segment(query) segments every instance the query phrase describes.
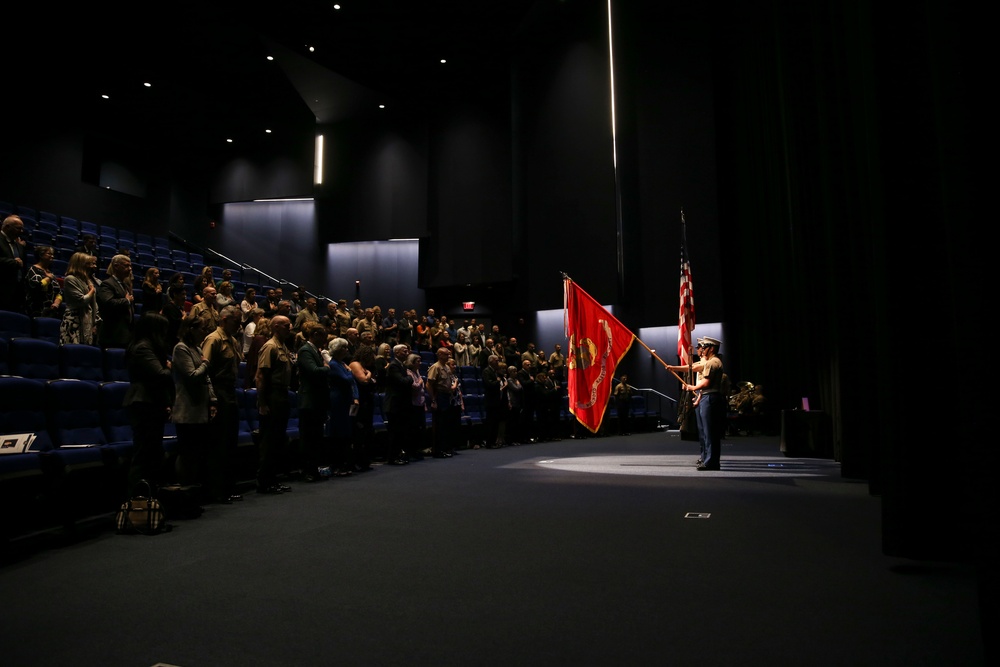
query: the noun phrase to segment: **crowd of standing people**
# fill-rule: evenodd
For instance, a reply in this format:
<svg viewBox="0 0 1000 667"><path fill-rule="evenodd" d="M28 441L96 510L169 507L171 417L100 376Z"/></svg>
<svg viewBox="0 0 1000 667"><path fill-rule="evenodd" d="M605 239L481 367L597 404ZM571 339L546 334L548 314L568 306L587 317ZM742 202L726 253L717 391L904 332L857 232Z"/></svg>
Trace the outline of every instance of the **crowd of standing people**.
<svg viewBox="0 0 1000 667"><path fill-rule="evenodd" d="M102 277L93 239L86 239L69 260L64 277L52 273L53 247L36 246L34 265L28 265L23 222L15 215L3 220L0 259L0 309L61 319L58 342L124 348L130 385L123 401L130 413L134 447L125 495L132 495L143 480L158 486L173 484L200 488L203 503L229 503L241 500L234 465L240 426L239 386L256 396L259 428L256 492L273 495L290 492L288 471L298 470L306 483L371 471L375 462L401 466L426 457L449 459L466 445L463 424L468 414L462 369L473 368L484 394L484 435L469 447L498 447L560 438L556 424L564 388L565 359L559 345L550 356L529 343L521 349L516 338L472 319L458 323L434 312L362 306L360 299L321 303L302 288L285 297L280 288L267 289L261 300L252 286L238 297L229 274L216 281L214 268L206 265L189 288L180 272L163 282L158 268L147 267L133 290L133 260L124 249L112 257ZM298 401L299 437L294 452L287 434L293 398ZM176 432L175 456L167 457L163 446L169 422ZM376 413L386 421L387 438L376 437ZM427 364L419 352L432 352L435 362Z"/></svg>

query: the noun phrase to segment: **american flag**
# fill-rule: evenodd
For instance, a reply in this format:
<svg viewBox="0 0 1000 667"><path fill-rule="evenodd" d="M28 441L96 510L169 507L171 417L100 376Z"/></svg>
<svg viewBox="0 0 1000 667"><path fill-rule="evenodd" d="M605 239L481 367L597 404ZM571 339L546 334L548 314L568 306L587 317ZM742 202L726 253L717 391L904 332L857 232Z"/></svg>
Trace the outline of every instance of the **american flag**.
<svg viewBox="0 0 1000 667"><path fill-rule="evenodd" d="M687 365L691 363L692 357L692 350L691 333L695 326L695 315L692 277L690 263L688 259L685 242L682 240L679 295L680 300L679 311L678 338L677 352L681 365ZM684 219L682 212L681 217L683 231ZM681 232L685 237L687 233Z"/></svg>

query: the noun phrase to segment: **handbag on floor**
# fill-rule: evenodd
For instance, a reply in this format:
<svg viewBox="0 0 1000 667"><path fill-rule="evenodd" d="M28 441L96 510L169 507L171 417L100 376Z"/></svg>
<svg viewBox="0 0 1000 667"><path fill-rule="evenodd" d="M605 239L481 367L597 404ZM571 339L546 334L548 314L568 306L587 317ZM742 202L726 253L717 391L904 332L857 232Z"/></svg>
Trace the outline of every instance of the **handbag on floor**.
<svg viewBox="0 0 1000 667"><path fill-rule="evenodd" d="M141 480L137 491L140 495L134 496L123 503L116 516L116 525L118 534L130 534L135 533L147 535L152 535L168 531L171 527L167 524L165 514L159 501L153 496L152 487L146 480ZM144 489L145 495L142 495Z"/></svg>

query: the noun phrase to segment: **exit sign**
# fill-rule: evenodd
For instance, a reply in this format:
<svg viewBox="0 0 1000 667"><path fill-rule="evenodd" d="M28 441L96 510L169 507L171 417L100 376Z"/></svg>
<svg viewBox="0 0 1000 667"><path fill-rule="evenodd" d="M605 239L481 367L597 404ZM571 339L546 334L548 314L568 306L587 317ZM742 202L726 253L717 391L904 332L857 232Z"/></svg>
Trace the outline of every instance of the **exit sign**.
<svg viewBox="0 0 1000 667"><path fill-rule="evenodd" d="M463 302L462 305L464 311L470 311L474 310L475 306L475 302L471 301L467 301L469 302Z"/></svg>

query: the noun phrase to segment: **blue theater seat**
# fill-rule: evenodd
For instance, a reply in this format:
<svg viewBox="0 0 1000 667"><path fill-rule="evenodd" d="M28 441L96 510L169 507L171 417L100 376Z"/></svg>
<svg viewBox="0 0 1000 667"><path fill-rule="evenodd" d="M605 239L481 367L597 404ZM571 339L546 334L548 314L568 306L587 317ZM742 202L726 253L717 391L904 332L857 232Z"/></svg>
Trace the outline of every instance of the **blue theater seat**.
<svg viewBox="0 0 1000 667"><path fill-rule="evenodd" d="M104 360L104 355L101 349L95 346L79 344L64 344L59 346L58 352L59 356L59 377L86 381L98 384L105 381Z"/></svg>
<svg viewBox="0 0 1000 667"><path fill-rule="evenodd" d="M8 357L11 374L45 380L58 378L60 374L59 363L59 345L53 342L30 337L19 337L9 340Z"/></svg>
<svg viewBox="0 0 1000 667"><path fill-rule="evenodd" d="M104 370L104 380L108 382L121 381L128 382L130 380L125 360L125 354L126 350L123 348L107 348L103 350Z"/></svg>
<svg viewBox="0 0 1000 667"><path fill-rule="evenodd" d="M31 319L27 314L10 311L0 310L0 338L9 340L16 337L30 337L33 335Z"/></svg>
<svg viewBox="0 0 1000 667"><path fill-rule="evenodd" d="M37 338L55 343L59 343L59 332L61 324L61 319L52 317L34 317L32 322L33 326L33 336Z"/></svg>

